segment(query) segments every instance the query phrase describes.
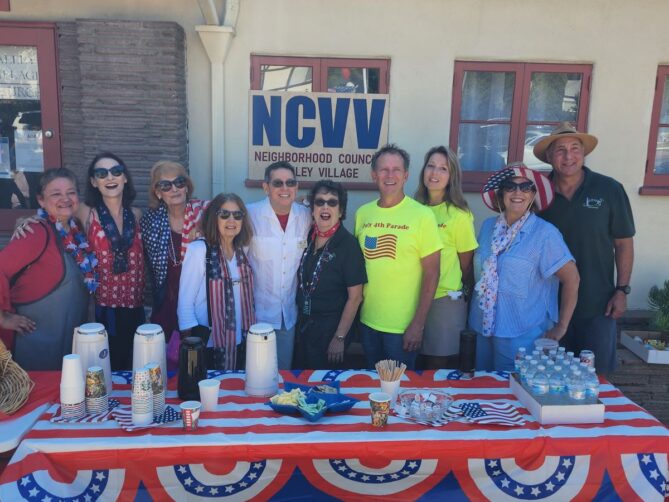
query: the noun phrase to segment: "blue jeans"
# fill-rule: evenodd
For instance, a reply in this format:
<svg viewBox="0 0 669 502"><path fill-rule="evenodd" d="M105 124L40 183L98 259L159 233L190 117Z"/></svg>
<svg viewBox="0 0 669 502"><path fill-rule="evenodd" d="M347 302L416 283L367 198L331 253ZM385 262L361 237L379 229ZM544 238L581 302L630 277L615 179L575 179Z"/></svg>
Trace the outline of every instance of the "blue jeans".
<svg viewBox="0 0 669 502"><path fill-rule="evenodd" d="M477 336L476 359L476 369L486 371L505 371L510 372L514 371L515 361L515 355L520 347L525 347L529 355L534 349L534 341L543 335L544 332L553 327L554 323L550 321L546 321L543 325L531 331L526 335L515 337L498 337L494 336L486 337L480 334Z"/></svg>
<svg viewBox="0 0 669 502"><path fill-rule="evenodd" d="M390 359L405 363L408 369L412 371L415 367L415 362L418 351L409 352L403 349L403 334L382 332L374 329L364 324L360 324L362 343L365 354L368 369L373 369L378 361L386 359Z"/></svg>
<svg viewBox="0 0 669 502"><path fill-rule="evenodd" d="M572 351L577 355L583 350L592 350L595 355L595 365L597 373L607 374L614 372L616 365L617 323L615 319L601 315L593 318L572 320L562 341L567 351Z"/></svg>

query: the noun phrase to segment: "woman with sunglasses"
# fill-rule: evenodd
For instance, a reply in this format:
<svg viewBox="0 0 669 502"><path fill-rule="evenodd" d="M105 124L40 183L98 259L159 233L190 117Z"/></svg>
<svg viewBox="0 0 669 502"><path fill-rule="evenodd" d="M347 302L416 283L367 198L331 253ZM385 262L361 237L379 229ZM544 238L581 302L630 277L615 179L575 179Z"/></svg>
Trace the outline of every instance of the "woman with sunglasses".
<svg viewBox="0 0 669 502"><path fill-rule="evenodd" d="M551 224L536 216L533 212L545 210L553 201L554 191L551 181L542 174L516 162L490 176L482 191L483 202L500 215L483 222L479 235L479 247L474 258L474 268L481 271L480 278L476 284L469 317L470 327L479 333L477 339L476 368L482 370L513 371L515 354L521 346L531 352L537 338L544 336L559 341L565 334L576 304L579 281L579 276L574 260L558 230ZM561 285L560 302L558 310L558 290Z"/></svg>
<svg viewBox="0 0 669 502"><path fill-rule="evenodd" d="M192 198L194 186L184 166L176 162L165 160L155 163L150 173L149 206L139 223L144 237L144 246L152 281L153 308L150 321L160 325L169 339L178 338L177 306L181 271L187 245L201 235L198 224L207 202Z"/></svg>
<svg viewBox="0 0 669 502"><path fill-rule="evenodd" d="M361 302L363 286L367 281L364 258L356 238L340 223L346 218L347 194L342 184L328 180L316 182L309 195L308 200L312 209L313 223L306 248L299 263L297 296L298 318L294 350L293 367L301 369L332 369L342 367L345 349L350 341L351 328Z"/></svg>
<svg viewBox="0 0 669 502"><path fill-rule="evenodd" d="M137 327L145 322L144 301L144 289L145 281L142 237L139 222L142 213L131 205L136 195L131 175L122 159L112 153L106 152L96 155L89 165L88 172L89 182L86 186L85 203L79 213L86 229L89 242L98 259L98 272L100 284L95 294L95 319L106 326L109 337L111 367L115 370L126 370L132 368L132 350L134 334Z"/></svg>
<svg viewBox="0 0 669 502"><path fill-rule="evenodd" d="M477 244L473 222L473 216L465 200L461 186L461 171L457 157L443 146L432 147L426 154L422 170L419 176L419 185L415 195L416 200L429 206L435 215L444 247L441 252L440 265L440 277L435 296L427 316L421 352L424 367L428 369L450 368L457 367L458 361L460 332L466 327L467 317L467 308L464 285L472 287L471 263Z"/></svg>
<svg viewBox="0 0 669 502"><path fill-rule="evenodd" d="M205 339L206 346L221 349L217 353L223 355L222 360L217 360L217 369L235 370L243 368L245 364L244 340L251 325L255 323L255 315L253 297L253 275L245 250L251 241L252 227L245 205L238 195L222 193L216 196L205 210L201 222L203 237L191 243L186 251L180 283L177 315L182 336L198 335Z"/></svg>

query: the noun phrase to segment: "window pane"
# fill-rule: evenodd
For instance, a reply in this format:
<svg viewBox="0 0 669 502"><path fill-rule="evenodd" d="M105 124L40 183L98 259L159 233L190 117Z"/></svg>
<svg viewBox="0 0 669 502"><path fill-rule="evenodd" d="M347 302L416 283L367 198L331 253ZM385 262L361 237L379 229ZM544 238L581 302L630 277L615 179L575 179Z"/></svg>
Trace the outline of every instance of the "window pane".
<svg viewBox="0 0 669 502"><path fill-rule="evenodd" d="M464 74L461 113L461 120L510 120L513 101L515 78L515 72L493 72L467 71Z"/></svg>
<svg viewBox="0 0 669 502"><path fill-rule="evenodd" d="M510 125L490 124L461 124L459 128L459 137L458 154L462 169L470 171L495 171L504 167L507 161Z"/></svg>
<svg viewBox="0 0 669 502"><path fill-rule="evenodd" d="M368 68L330 67L327 71L327 82L328 92L347 93L365 93L374 94L379 93L380 68Z"/></svg>
<svg viewBox="0 0 669 502"><path fill-rule="evenodd" d="M533 169L545 170L550 171L552 166L543 162L536 158L533 152L534 146L544 137L550 134L555 127L552 125L532 125L527 127L525 135L525 139L523 155L523 160L524 164Z"/></svg>
<svg viewBox="0 0 669 502"><path fill-rule="evenodd" d="M660 118L660 123L669 123L669 77L665 77L664 87L663 91L662 100L662 104Z"/></svg>
<svg viewBox="0 0 669 502"><path fill-rule="evenodd" d="M267 65L261 65L261 90L270 91L312 92L312 67Z"/></svg>
<svg viewBox="0 0 669 502"><path fill-rule="evenodd" d="M532 74L528 114L528 121L545 121L560 122L564 121L577 122L582 77L582 73L555 73L537 72Z"/></svg>
<svg viewBox="0 0 669 502"><path fill-rule="evenodd" d="M669 174L669 127L660 127L658 131L656 154L654 168L654 174Z"/></svg>
<svg viewBox="0 0 669 502"><path fill-rule="evenodd" d="M39 177L44 169L44 159L43 155L41 113L37 51L36 47L14 46L0 46L0 208L33 208L38 206L35 197Z"/></svg>

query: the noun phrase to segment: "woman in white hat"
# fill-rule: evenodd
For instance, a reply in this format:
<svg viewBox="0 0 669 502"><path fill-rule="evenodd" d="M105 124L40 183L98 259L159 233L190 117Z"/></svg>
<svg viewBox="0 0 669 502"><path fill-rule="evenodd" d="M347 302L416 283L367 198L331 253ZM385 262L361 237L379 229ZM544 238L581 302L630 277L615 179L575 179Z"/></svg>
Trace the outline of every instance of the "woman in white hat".
<svg viewBox="0 0 669 502"><path fill-rule="evenodd" d="M542 336L558 340L564 335L574 310L577 298L579 277L575 262L560 233L554 226L537 217L533 212L545 210L554 199L553 186L547 177L521 164L512 164L490 176L482 191L483 202L492 210L501 213L496 217L487 219L482 225L478 238L479 246L474 258L475 270L481 270L472 301L469 318L470 327L478 332L476 367L481 370L513 371L516 351L521 347L531 350L536 339ZM561 284L560 307L558 312L558 289Z"/></svg>

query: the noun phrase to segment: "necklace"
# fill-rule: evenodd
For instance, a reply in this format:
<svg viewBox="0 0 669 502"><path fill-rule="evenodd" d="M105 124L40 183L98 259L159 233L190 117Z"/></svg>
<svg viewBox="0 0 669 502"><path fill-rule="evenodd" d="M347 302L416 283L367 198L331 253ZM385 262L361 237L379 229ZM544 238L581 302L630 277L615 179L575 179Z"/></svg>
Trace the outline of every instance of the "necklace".
<svg viewBox="0 0 669 502"><path fill-rule="evenodd" d="M168 229L169 235L169 242L170 244L168 250L168 254L172 262L175 267L181 265L181 255L180 250L175 250L174 244L172 236L172 229ZM178 254L178 259L177 257Z"/></svg>

